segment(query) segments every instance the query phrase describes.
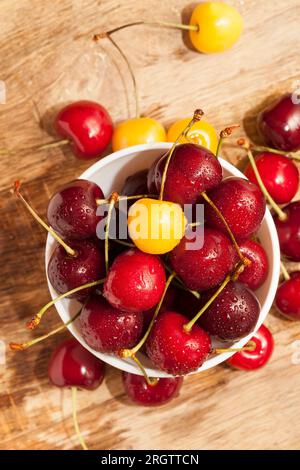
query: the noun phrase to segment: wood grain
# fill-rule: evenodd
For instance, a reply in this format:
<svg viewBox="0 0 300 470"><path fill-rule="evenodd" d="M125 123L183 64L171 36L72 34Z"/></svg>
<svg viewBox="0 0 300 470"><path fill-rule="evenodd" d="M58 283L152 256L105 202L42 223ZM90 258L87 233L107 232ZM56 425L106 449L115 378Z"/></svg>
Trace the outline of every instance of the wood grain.
<svg viewBox="0 0 300 470"><path fill-rule="evenodd" d="M51 124L54 114L63 103L80 98L96 99L108 107L115 121L124 119L135 111L132 88L125 65L106 40L96 46L91 40L92 34L135 19L157 19L174 21L188 16L192 8L185 0L160 1L156 0L62 0L1 0L0 39L1 62L0 77L7 87L7 103L0 106L0 148L19 149L47 142L53 138ZM79 419L83 433L91 448L97 449L280 449L297 449L300 442L300 412L299 407L300 365L292 365L293 342L300 339L298 324L279 318L273 313L266 320L275 336L276 348L269 366L254 373L241 373L222 366L186 380L181 395L176 401L158 410L133 407L124 395L119 372L108 368L105 384L96 392L79 392ZM166 126L178 118L188 116L198 106L205 110L207 119L218 129L235 122L242 123L241 136L245 131L256 139L254 122L258 109L275 95L291 88L295 80L300 79L299 42L300 0L230 1L240 9L245 19L246 29L240 41L232 50L218 56L203 56L189 49L178 32L149 28L137 28L119 33L117 38L132 62L139 85L142 113L161 120ZM0 158L1 192L0 212L1 228L0 242L1 258L1 340L6 344L12 340L29 338L23 323L49 299L44 272L44 252L45 236L9 193L12 181L17 177L23 181L26 196L43 216L49 196L59 186L80 174L90 164L76 160L68 150L53 149L48 151L21 150ZM6 366L0 364L0 448L5 449L69 449L78 447L72 424L70 390L60 391L50 386L47 377L47 362L50 352L61 337L19 354L6 353ZM40 330L45 332L59 322L54 309ZM225 156L232 162L241 156L228 145Z"/></svg>

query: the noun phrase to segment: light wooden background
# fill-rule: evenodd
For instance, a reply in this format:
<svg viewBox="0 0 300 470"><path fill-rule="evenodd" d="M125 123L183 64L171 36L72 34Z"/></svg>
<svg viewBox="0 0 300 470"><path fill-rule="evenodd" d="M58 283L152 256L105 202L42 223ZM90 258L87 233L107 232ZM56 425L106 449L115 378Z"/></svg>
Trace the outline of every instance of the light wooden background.
<svg viewBox="0 0 300 470"><path fill-rule="evenodd" d="M7 103L0 106L0 148L16 149L47 142L52 139L51 122L56 111L63 103L80 98L96 99L107 107L116 121L126 118L134 109L132 89L127 70L119 56L105 40L96 46L90 39L92 34L136 19L157 19L175 21L187 18L192 8L186 0L62 0L0 0L0 78L7 86ZM300 339L299 325L270 314L267 323L275 336L276 348L271 363L264 369L254 373L243 373L221 366L197 376L186 379L181 395L176 401L160 409L145 409L132 406L124 395L118 370L108 369L105 384L96 392L80 392L79 397L79 420L85 437L91 448L97 449L255 449L296 449L300 443L300 365L292 365L293 342ZM132 61L139 85L142 113L160 120L167 126L177 118L186 117L198 106L205 110L207 119L219 129L234 122L240 122L251 136L255 136L253 123L257 111L265 100L292 87L295 80L300 79L299 30L300 0L245 0L229 2L238 6L245 20L246 29L239 43L229 52L214 56L201 55L187 48L179 32L140 27L120 33L116 37ZM44 272L44 252L45 236L9 193L12 182L17 176L23 181L26 195L41 214L45 213L48 198L57 187L80 174L89 165L75 159L67 150L23 151L0 157L1 193L0 217L1 225L1 320L0 339L6 343L12 340L25 340L29 337L23 323L49 299ZM61 337L22 353L7 352L7 365L0 367L0 447L4 449L67 449L78 447L72 424L70 390L61 391L50 386L47 377L47 362L50 352ZM45 332L59 322L54 309L39 331ZM237 156L228 145L225 156L233 161Z"/></svg>

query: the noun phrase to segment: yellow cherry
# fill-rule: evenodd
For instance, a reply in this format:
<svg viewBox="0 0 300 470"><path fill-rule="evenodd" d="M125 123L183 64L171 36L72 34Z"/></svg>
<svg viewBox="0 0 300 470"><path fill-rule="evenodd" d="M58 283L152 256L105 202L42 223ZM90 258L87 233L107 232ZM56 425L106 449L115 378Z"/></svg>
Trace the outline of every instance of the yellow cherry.
<svg viewBox="0 0 300 470"><path fill-rule="evenodd" d="M193 143L201 145L207 148L216 154L218 143L218 137L216 132L214 128L207 122L202 120L193 124L192 128L187 132L188 140L184 136L180 138L179 143L193 142ZM177 138L184 130L187 126L191 120L191 118L186 118L175 122L169 129L167 133L167 140L174 143Z"/></svg>
<svg viewBox="0 0 300 470"><path fill-rule="evenodd" d="M161 123L160 123L154 119L147 117L140 117L125 121L116 126L113 133L112 144L113 151L115 151L135 145L158 142L166 142L166 133L164 128Z"/></svg>
<svg viewBox="0 0 300 470"><path fill-rule="evenodd" d="M239 38L243 29L243 20L240 14L234 7L222 2L206 2L198 5L193 12L190 21L190 25L194 25L198 26L198 30L190 30L189 33L190 39L194 47L201 52L206 53L212 53L221 52L232 47Z"/></svg>
<svg viewBox="0 0 300 470"><path fill-rule="evenodd" d="M142 198L134 203L130 208L128 214L128 228L129 234L134 243L141 251L152 254L163 254L172 250L180 241L184 235L185 229L187 222L182 209L179 205L171 202L152 199L150 198Z"/></svg>

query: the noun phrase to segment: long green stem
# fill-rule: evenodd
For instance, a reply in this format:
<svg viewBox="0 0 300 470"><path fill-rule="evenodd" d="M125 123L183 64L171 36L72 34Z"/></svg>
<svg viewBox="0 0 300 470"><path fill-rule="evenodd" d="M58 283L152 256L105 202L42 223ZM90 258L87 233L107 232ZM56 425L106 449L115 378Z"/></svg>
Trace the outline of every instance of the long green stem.
<svg viewBox="0 0 300 470"><path fill-rule="evenodd" d="M137 365L141 371L148 385L153 386L157 384L158 380L157 378L149 378L149 377L144 367L139 359L133 354L131 357L131 358Z"/></svg>
<svg viewBox="0 0 300 470"><path fill-rule="evenodd" d="M77 416L77 389L74 385L72 388L72 410L73 422L76 434L83 450L88 450L88 448L82 435L79 426Z"/></svg>
<svg viewBox="0 0 300 470"><path fill-rule="evenodd" d="M192 294L195 298L200 299L200 293L194 290L192 290L188 289L184 283L179 276L176 275L174 279L175 280L180 284L182 289ZM171 268L164 262L163 262L165 269L170 273L172 273L173 272Z"/></svg>
<svg viewBox="0 0 300 470"><path fill-rule="evenodd" d="M255 151L260 152L269 152L275 154L282 155L294 160L299 161L300 161L300 153L298 152L286 152L282 150L276 149L270 147L258 145L254 145L250 147Z"/></svg>
<svg viewBox="0 0 300 470"><path fill-rule="evenodd" d="M217 348L216 347L215 352L219 354L230 352L236 352L234 353L245 351L254 351L256 348L256 344L254 341L250 340L244 347L240 348Z"/></svg>
<svg viewBox="0 0 300 470"><path fill-rule="evenodd" d="M285 265L281 259L281 271L283 276L286 281L289 280L290 280L290 275L287 270Z"/></svg>
<svg viewBox="0 0 300 470"><path fill-rule="evenodd" d="M113 192L110 198L110 199L107 218L105 232L105 240L104 244L105 252L105 262L106 274L108 273L109 265L109 236L110 226L112 215L113 210L115 205L119 198L118 193L114 192Z"/></svg>
<svg viewBox="0 0 300 470"><path fill-rule="evenodd" d="M127 28L141 25L148 26L160 27L174 29L197 31L199 31L199 26L197 25L183 24L170 22L158 21L148 22L150 21L137 21L133 22L119 26L106 32L99 33L94 35L94 39L97 40L115 33Z"/></svg>

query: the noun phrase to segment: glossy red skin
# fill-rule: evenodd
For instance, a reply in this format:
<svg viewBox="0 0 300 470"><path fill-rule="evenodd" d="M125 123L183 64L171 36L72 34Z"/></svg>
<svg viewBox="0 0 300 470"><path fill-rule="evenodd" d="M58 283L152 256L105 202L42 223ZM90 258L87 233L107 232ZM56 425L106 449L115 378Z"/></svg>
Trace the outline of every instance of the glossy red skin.
<svg viewBox="0 0 300 470"><path fill-rule="evenodd" d="M94 295L88 301L84 307L80 316L80 326L83 338L90 347L99 352L106 353L117 352L121 349L126 348L131 348L136 345L140 338L142 333L143 321L143 315L139 312L129 312L121 311L113 307L100 295Z"/></svg>
<svg viewBox="0 0 300 470"><path fill-rule="evenodd" d="M187 143L187 144L178 145L175 149L171 158L166 177L163 199L177 203L181 205L188 204L194 204L199 200L201 192L212 189L219 185L222 179L222 168L220 163L213 153L204 147L194 144ZM160 192L162 176L166 160L168 155L163 155L159 161L155 163L153 168L149 170L148 179L148 189L151 194L154 189L156 194Z"/></svg>
<svg viewBox="0 0 300 470"><path fill-rule="evenodd" d="M277 291L275 299L275 305L278 311L283 315L292 320L300 320L300 272L297 271L290 274L290 280L287 280L280 284Z"/></svg>
<svg viewBox="0 0 300 470"><path fill-rule="evenodd" d="M244 337L253 331L257 322L260 312L260 307L257 299L253 293L242 284L230 281L199 319L199 323L210 335L215 336L223 340L234 341ZM202 301L204 305L212 295L212 291L203 296Z"/></svg>
<svg viewBox="0 0 300 470"><path fill-rule="evenodd" d="M188 239L187 235L192 234L190 229L176 247L170 252L169 261L172 268L188 288L192 290L202 291L214 287L219 284L232 269L235 263L235 253L231 241L220 231L204 227L204 243L202 248L195 250L189 249L189 244L195 241L196 233L193 234L194 239Z"/></svg>
<svg viewBox="0 0 300 470"><path fill-rule="evenodd" d="M158 256L144 253L136 249L130 249L120 254L114 261L108 273L104 286L104 296L112 306L124 310L134 312L139 312L148 310L155 306L159 301L163 293L166 282L166 277L164 267Z"/></svg>
<svg viewBox="0 0 300 470"><path fill-rule="evenodd" d="M153 327L146 343L146 349L148 357L152 360L154 366L172 375L184 375L198 369L207 358L211 350L211 342L209 334L197 325L193 326L192 330L188 333L184 331L183 326L188 323L188 318L178 312L172 311L166 311L158 317Z"/></svg>
<svg viewBox="0 0 300 470"><path fill-rule="evenodd" d="M250 290L255 290L262 286L266 279L268 274L269 268L269 264L266 252L262 246L257 242L253 240L247 240L239 245L240 250L245 257L251 261L251 264L245 268L243 272L239 276L239 281L246 285Z"/></svg>
<svg viewBox="0 0 300 470"><path fill-rule="evenodd" d="M55 120L55 128L58 134L64 139L70 140L70 145L76 157L83 159L92 159L100 156L108 146L111 140L113 131L113 125L112 120L105 108L96 102L88 101L78 101L64 107L58 114Z"/></svg>
<svg viewBox="0 0 300 470"><path fill-rule="evenodd" d="M66 185L53 195L50 200L48 205L47 214L48 222L55 231L63 237L73 240L78 240L96 236L96 232L97 224L102 218L96 215L97 209L96 199L104 199L103 191L94 183L90 181L77 179L71 182Z"/></svg>
<svg viewBox="0 0 300 470"><path fill-rule="evenodd" d="M299 182L299 173L297 167L292 160L285 156L266 152L264 152L257 155L256 160L256 164L260 175L265 186L269 193L276 203L281 204L289 203L293 198L298 190ZM245 174L250 181L258 186L259 186L253 170L250 163L246 169Z"/></svg>
<svg viewBox="0 0 300 470"><path fill-rule="evenodd" d="M280 221L277 215L273 216L274 220L277 230L280 246L281 251L283 255L294 261L300 261L300 201L289 203L282 211L287 214L288 217L286 221Z"/></svg>
<svg viewBox="0 0 300 470"><path fill-rule="evenodd" d="M230 358L227 361L231 366L237 369L250 371L258 369L264 366L269 360L271 356L273 351L274 345L273 337L269 329L265 326L261 325L259 329L255 332L251 340L256 346L254 350L246 350L239 352L235 354Z"/></svg>
<svg viewBox="0 0 300 470"><path fill-rule="evenodd" d="M296 151L300 149L300 104L293 103L291 94L286 94L258 115L258 130L263 137L266 143L278 149L286 151Z"/></svg>
<svg viewBox="0 0 300 470"><path fill-rule="evenodd" d="M92 240L87 240L67 242L72 248L76 250L77 255L73 257L67 254L65 250L61 245L57 245L54 250L48 263L47 272L49 280L52 286L58 294L63 294L79 286L105 278L105 261L103 251L99 241ZM75 298L82 301L92 292L93 288L89 288L78 292L69 296L69 298Z"/></svg>
<svg viewBox="0 0 300 470"><path fill-rule="evenodd" d="M251 237L259 228L265 213L266 203L264 198L259 188L251 182L241 178L235 177L228 177L222 181L218 187L209 193L210 198L222 213L237 240L241 241ZM205 203L205 215L206 223L210 226L220 230L227 235L227 231L222 221L208 203Z"/></svg>
<svg viewBox="0 0 300 470"><path fill-rule="evenodd" d="M179 395L179 392L183 382L183 377L163 378L159 378L157 383L154 385L148 385L144 377L139 375L123 372L122 377L124 387L127 394L132 401L143 406L158 406L166 404Z"/></svg>
<svg viewBox="0 0 300 470"><path fill-rule="evenodd" d="M92 354L86 349L74 338L70 338L59 344L52 354L48 366L48 375L51 383L58 387L70 387L74 386L82 389L93 390L99 387L104 380L105 367L103 362Z"/></svg>

